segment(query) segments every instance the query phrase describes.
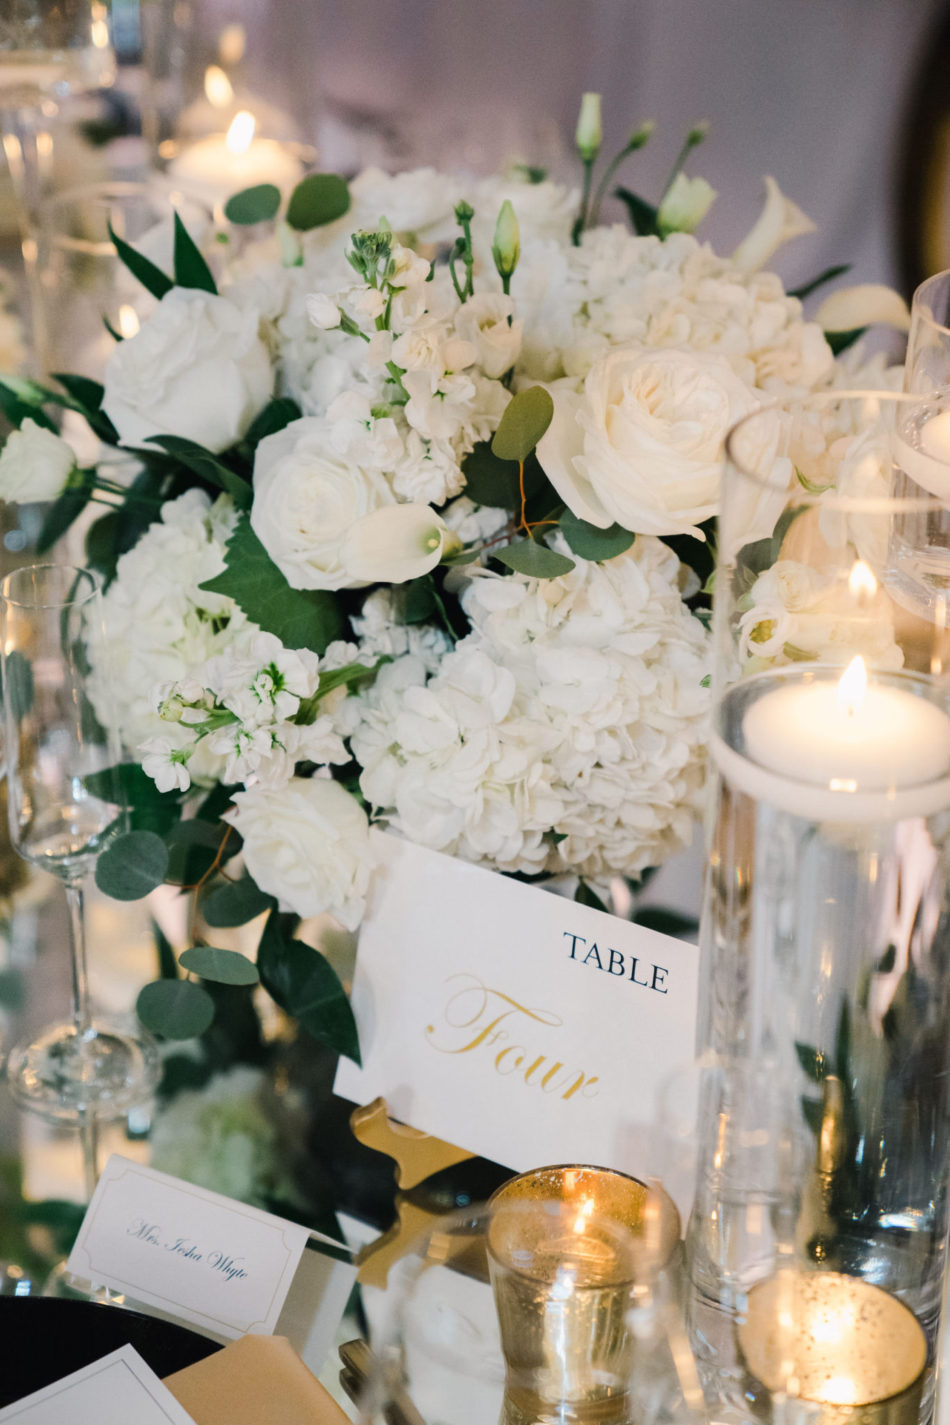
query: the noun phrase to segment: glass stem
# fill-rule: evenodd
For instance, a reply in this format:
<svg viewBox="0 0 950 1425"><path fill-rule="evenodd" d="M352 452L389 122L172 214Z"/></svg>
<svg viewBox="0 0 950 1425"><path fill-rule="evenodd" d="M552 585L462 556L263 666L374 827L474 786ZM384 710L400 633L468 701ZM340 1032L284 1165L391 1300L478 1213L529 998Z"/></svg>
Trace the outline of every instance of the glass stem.
<svg viewBox="0 0 950 1425"><path fill-rule="evenodd" d="M91 1200L98 1181L99 1125L94 1112L84 1109L79 1111L79 1135L82 1152L85 1198L87 1205Z"/></svg>
<svg viewBox="0 0 950 1425"><path fill-rule="evenodd" d="M30 356L40 376L45 373L48 340L38 262L39 215L41 200L49 181L52 162L52 136L40 113L30 108L6 107L0 110L0 131L14 195L28 299L33 351Z"/></svg>
<svg viewBox="0 0 950 1425"><path fill-rule="evenodd" d="M66 897L69 913L72 980L72 1016L77 1035L82 1039L87 1039L92 1035L91 1013L90 1009L85 939L83 894L81 880L65 882Z"/></svg>

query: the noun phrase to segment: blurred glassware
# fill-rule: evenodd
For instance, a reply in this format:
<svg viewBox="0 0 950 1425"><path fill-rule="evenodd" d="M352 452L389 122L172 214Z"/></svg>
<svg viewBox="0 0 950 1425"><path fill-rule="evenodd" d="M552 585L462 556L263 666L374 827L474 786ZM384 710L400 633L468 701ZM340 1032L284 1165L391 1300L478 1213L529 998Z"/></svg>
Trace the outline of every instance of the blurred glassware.
<svg viewBox="0 0 950 1425"><path fill-rule="evenodd" d="M905 361L904 389L910 393L926 395L950 386L950 270L945 270L930 277L918 286L913 295L911 307L911 321Z"/></svg>

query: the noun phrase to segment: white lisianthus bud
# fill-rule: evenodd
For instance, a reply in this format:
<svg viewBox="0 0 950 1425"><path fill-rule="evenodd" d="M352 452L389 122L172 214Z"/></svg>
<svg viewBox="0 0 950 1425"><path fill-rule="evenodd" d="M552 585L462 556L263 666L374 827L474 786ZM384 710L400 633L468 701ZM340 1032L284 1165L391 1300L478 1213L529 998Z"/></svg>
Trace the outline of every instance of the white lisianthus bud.
<svg viewBox="0 0 950 1425"><path fill-rule="evenodd" d="M902 332L909 331L910 313L906 303L897 291L883 284L860 284L839 289L829 295L818 308L815 319L824 331L843 332L878 324L891 326Z"/></svg>
<svg viewBox="0 0 950 1425"><path fill-rule="evenodd" d="M601 94L593 92L583 93L577 125L575 138L578 151L585 163L592 163L599 152L602 140Z"/></svg>
<svg viewBox="0 0 950 1425"><path fill-rule="evenodd" d="M657 216L657 224L660 234L664 237L673 232L693 232L708 211L716 197L716 192L704 178L688 178L681 171L675 178L661 201Z"/></svg>
<svg viewBox="0 0 950 1425"><path fill-rule="evenodd" d="M654 133L656 126L656 121L650 120L640 125L633 133L627 145L627 152L634 152L644 147Z"/></svg>
<svg viewBox="0 0 950 1425"><path fill-rule="evenodd" d="M777 249L793 238L815 231L816 226L796 204L784 196L774 178L765 175L766 195L762 211L756 223L734 252L732 260L741 271L752 272L762 268Z"/></svg>
<svg viewBox="0 0 950 1425"><path fill-rule="evenodd" d="M425 574L437 565L449 546L453 549L460 547L460 542L431 507L420 503L406 503L382 507L358 519L345 536L341 559L353 581L402 583Z"/></svg>
<svg viewBox="0 0 950 1425"><path fill-rule="evenodd" d="M0 454L0 499L13 502L47 501L56 498L63 490L75 465L73 449L57 435L29 418L25 418L20 429L11 432Z"/></svg>
<svg viewBox="0 0 950 1425"><path fill-rule="evenodd" d="M512 203L506 199L501 207L496 225L492 247L492 254L496 268L502 279L510 278L516 269L520 256L520 230L516 214Z"/></svg>
<svg viewBox="0 0 950 1425"><path fill-rule="evenodd" d="M318 328L328 330L340 327L342 314L339 306L327 295L323 293L315 293L307 296L306 301L306 307L309 319Z"/></svg>

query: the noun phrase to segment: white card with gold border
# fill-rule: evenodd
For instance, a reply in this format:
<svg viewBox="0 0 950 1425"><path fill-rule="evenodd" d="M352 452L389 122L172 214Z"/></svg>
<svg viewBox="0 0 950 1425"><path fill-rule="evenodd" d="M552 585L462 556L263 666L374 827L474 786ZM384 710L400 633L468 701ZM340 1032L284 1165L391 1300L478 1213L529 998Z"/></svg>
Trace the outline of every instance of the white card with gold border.
<svg viewBox="0 0 950 1425"><path fill-rule="evenodd" d="M695 1054L698 950L690 944L376 831L372 835L379 862L360 933L352 1000L360 1036L362 1069L341 1058L334 1090L361 1105L381 1094L394 1118L520 1172L542 1164L577 1162L605 1165L640 1175L657 1170L650 1158L655 1096L662 1079Z"/></svg>

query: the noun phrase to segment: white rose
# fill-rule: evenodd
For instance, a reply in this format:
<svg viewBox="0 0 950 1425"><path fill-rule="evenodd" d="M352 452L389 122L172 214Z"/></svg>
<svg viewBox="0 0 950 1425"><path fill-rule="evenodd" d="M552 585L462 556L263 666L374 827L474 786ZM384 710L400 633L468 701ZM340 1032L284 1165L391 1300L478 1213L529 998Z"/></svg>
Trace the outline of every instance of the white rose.
<svg viewBox="0 0 950 1425"><path fill-rule="evenodd" d="M365 515L395 500L387 481L378 471L364 469L336 453L330 444L326 422L319 418L303 418L261 441L257 448L254 470L254 498L251 513L251 525L269 554L293 587L328 590L354 586L356 582L342 558L342 544L350 528Z"/></svg>
<svg viewBox="0 0 950 1425"><path fill-rule="evenodd" d="M568 381L552 389L555 406L553 421L538 446L538 458L554 486L574 514L603 529L615 522L636 533L663 535L695 531L695 526L717 513L723 438L733 423L758 406L756 397L722 357L673 349L653 352L639 348L619 348L602 359L587 374L583 395L577 395Z"/></svg>
<svg viewBox="0 0 950 1425"><path fill-rule="evenodd" d="M0 454L0 499L13 502L44 501L56 498L62 491L75 464L74 454L70 446L54 433L27 417L19 430L11 432Z"/></svg>
<svg viewBox="0 0 950 1425"><path fill-rule="evenodd" d="M197 290L172 288L136 336L118 343L105 367L103 407L124 442L144 442L156 435L170 434L194 440L214 452L222 451L239 440L272 393L273 375L268 352L259 335L259 317L255 311L242 311L228 299Z"/></svg>
<svg viewBox="0 0 950 1425"><path fill-rule="evenodd" d="M355 929L361 919L372 864L367 817L355 798L336 782L327 778L293 779L278 789L256 786L233 795L234 808L224 815L242 835L246 868L262 890L277 897L280 910L307 917L330 912L349 929Z"/></svg>

